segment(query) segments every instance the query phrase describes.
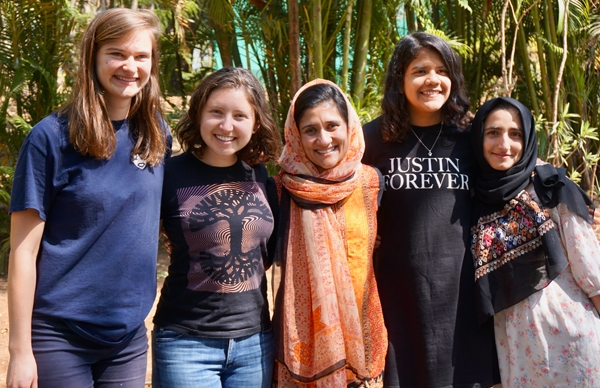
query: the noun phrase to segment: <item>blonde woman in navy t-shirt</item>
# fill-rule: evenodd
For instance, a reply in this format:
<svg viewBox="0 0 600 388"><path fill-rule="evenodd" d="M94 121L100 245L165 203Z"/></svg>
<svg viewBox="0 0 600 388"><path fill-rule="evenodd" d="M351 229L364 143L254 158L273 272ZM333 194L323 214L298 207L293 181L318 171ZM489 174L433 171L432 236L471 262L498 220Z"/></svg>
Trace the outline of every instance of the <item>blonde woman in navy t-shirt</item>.
<svg viewBox="0 0 600 388"><path fill-rule="evenodd" d="M82 35L79 68L71 100L62 110L45 118L33 128L23 144L15 171L11 205L11 246L8 289L10 335L9 340L10 361L7 376L7 387L143 387L145 383L147 342L144 320L153 303L156 289L155 265L157 252L160 197L163 175L163 160L169 152L170 134L161 117L159 99L157 42L160 31L158 19L150 11L135 11L117 8L98 13Z"/></svg>

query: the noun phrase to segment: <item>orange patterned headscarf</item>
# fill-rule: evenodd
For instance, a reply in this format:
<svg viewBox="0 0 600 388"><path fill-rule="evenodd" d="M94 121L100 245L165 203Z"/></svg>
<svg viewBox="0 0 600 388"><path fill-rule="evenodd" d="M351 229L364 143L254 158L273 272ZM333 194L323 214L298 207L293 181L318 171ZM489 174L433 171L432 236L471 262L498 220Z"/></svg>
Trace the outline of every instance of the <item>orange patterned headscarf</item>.
<svg viewBox="0 0 600 388"><path fill-rule="evenodd" d="M349 381L371 381L382 374L387 339L373 273L371 261L375 230L368 231L369 221L359 228L362 234L355 240L363 251L361 264L352 269L348 262L349 239L344 216L339 215L350 208L375 223L376 199L372 200L373 206L365 205L362 192L368 174L375 198L379 188L377 175L372 169L366 170L361 163L364 150L364 139L358 115L345 96L348 112L348 150L337 165L320 173L316 167L307 157L302 147L299 129L294 119L296 100L303 91L316 84L325 83L340 89L330 81L318 79L303 86L297 93L289 110L284 130L285 146L279 161L282 171L277 178L293 199L289 203L289 226L286 233L287 246L284 253L284 269L280 308L280 333L277 352L277 378L279 387L292 387L301 384L318 387L346 387ZM376 315L376 327L370 327L371 321L364 323ZM357 287L356 276L362 280ZM359 196L360 201L349 200ZM383 353L374 356L373 351Z"/></svg>
<svg viewBox="0 0 600 388"><path fill-rule="evenodd" d="M317 168L307 157L303 149L299 130L294 118L296 100L303 91L316 84L329 84L339 89L335 84L327 80L317 79L306 84L296 93L289 110L284 129L285 145L281 156L279 160L279 164L284 172L283 177L284 186L294 194L304 199L317 201L329 204L335 203L344 198L356 187L358 175L362 166L361 161L365 147L362 129L357 113L344 95L348 108L348 137L349 145L346 154L337 166L320 173ZM308 184L305 178L298 177L298 175L312 176L340 183L332 184L320 184L313 181ZM317 184L318 190L311 185Z"/></svg>

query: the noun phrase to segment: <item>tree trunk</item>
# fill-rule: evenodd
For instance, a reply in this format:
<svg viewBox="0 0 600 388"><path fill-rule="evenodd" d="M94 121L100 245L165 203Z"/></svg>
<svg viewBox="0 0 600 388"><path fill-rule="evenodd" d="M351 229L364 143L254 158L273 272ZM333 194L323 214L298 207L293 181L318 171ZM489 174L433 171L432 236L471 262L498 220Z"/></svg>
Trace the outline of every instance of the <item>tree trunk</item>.
<svg viewBox="0 0 600 388"><path fill-rule="evenodd" d="M439 8L439 4L436 2L432 2L431 6L432 8L432 20L435 28L439 29L440 27L440 21Z"/></svg>
<svg viewBox="0 0 600 388"><path fill-rule="evenodd" d="M411 33L416 31L417 29L415 21L415 14L410 4L411 3L405 3L404 7L408 32Z"/></svg>
<svg viewBox="0 0 600 388"><path fill-rule="evenodd" d="M313 54L314 78L323 78L323 57L322 34L322 19L321 0L312 0L312 19L313 35L312 39L313 45Z"/></svg>
<svg viewBox="0 0 600 388"><path fill-rule="evenodd" d="M453 0L446 0L446 22L448 23L448 27L450 31L455 31L455 19L453 15L453 11L454 7L453 4Z"/></svg>
<svg viewBox="0 0 600 388"><path fill-rule="evenodd" d="M351 35L352 21L352 16L353 6L354 0L349 0L346 10L345 24L344 31L343 39L342 60L341 88L345 93L348 88L348 79L349 57Z"/></svg>
<svg viewBox="0 0 600 388"><path fill-rule="evenodd" d="M300 89L301 85L300 60L300 45L299 22L299 13L298 0L288 0L289 24L289 35L290 57L291 83L292 86L291 95L294 95Z"/></svg>
<svg viewBox="0 0 600 388"><path fill-rule="evenodd" d="M482 93L481 86L481 81L483 70L484 61L485 45L486 40L485 37L486 27L489 15L490 10L487 3L484 3L484 11L482 17L482 23L479 27L478 33L476 39L478 40L479 48L477 60L476 75L475 83L474 87L475 93L476 98L479 99Z"/></svg>
<svg viewBox="0 0 600 388"><path fill-rule="evenodd" d="M232 57L233 62L236 67L243 67L243 62L242 62L239 50L238 42L237 41L237 37L235 33L231 34L231 41L230 45L231 49Z"/></svg>
<svg viewBox="0 0 600 388"><path fill-rule="evenodd" d="M528 54L527 43L523 27L518 30L518 38L517 42L519 49L521 58L521 62L523 67L523 71L532 106L536 116L540 114L540 110L537 98L536 91L534 84L531 65Z"/></svg>
<svg viewBox="0 0 600 388"><path fill-rule="evenodd" d="M555 34L554 23L551 19L552 1L544 1L547 11L544 16L544 33L547 41L552 43L552 44L556 45L556 38ZM545 49L547 62L549 65L550 80L555 81L557 76L556 61L554 53L551 49ZM554 107L551 108L554 109Z"/></svg>
<svg viewBox="0 0 600 388"><path fill-rule="evenodd" d="M329 0L325 17L326 35L322 41L325 42L324 51L324 78L336 82L336 66L338 54L338 48L336 34L338 26L341 22L339 17L340 13L338 10L339 0Z"/></svg>
<svg viewBox="0 0 600 388"><path fill-rule="evenodd" d="M540 25L540 16L537 7L532 8L532 16L534 28L536 33L535 34L537 45L537 49L538 63L540 68L542 95L545 107L544 111L547 119L551 119L550 113L552 110L552 102L550 96L550 88L548 79L547 62L544 44L542 40L542 33Z"/></svg>
<svg viewBox="0 0 600 388"><path fill-rule="evenodd" d="M231 48L231 44L232 40L231 33L222 26L211 20L211 24L213 28L214 33L223 67L233 67L233 61Z"/></svg>
<svg viewBox="0 0 600 388"><path fill-rule="evenodd" d="M360 8L361 12L359 19L359 25L360 27L357 36L355 53L353 63L352 93L360 102L363 98L364 94L364 87L367 61L367 57L369 49L369 41L371 24L373 0L363 0Z"/></svg>

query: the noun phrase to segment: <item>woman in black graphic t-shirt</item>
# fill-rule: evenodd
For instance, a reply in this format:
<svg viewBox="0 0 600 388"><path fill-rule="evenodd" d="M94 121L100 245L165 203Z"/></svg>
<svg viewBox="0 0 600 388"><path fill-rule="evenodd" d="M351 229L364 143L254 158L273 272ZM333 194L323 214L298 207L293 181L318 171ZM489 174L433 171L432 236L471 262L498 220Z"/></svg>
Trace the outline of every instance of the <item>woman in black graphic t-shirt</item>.
<svg viewBox="0 0 600 388"><path fill-rule="evenodd" d="M274 218L267 199L265 185L267 174L265 166L258 162L277 158L280 144L277 130L269 112L264 90L256 78L248 70L224 68L206 77L191 97L190 109L176 128L177 135L186 153L173 158L165 167L161 213L163 228L170 250L171 262L154 319L153 344L153 387L270 387L273 365L273 339L266 296L267 243L274 227Z"/></svg>
<svg viewBox="0 0 600 388"><path fill-rule="evenodd" d="M444 40L426 33L414 33L403 38L398 44L389 65L382 107L383 115L364 126L366 149L362 162L376 167L384 174L385 187L378 218L381 245L375 253L375 272L390 343L386 363L384 382L386 387L413 387L426 388L488 386L499 381L492 326L478 328L474 311L473 290L473 262L465 257L471 210L472 175L474 162L466 129L469 119L469 103L464 94L464 82L459 60Z"/></svg>

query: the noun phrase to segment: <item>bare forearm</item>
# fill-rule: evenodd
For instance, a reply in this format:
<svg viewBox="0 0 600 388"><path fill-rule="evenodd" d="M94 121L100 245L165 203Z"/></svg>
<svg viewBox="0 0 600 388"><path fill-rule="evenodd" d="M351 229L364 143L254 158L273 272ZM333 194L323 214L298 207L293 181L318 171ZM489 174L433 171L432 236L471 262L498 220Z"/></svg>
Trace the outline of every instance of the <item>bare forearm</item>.
<svg viewBox="0 0 600 388"><path fill-rule="evenodd" d="M596 296L590 298L592 302L596 308L597 312L600 314L600 295L596 295Z"/></svg>
<svg viewBox="0 0 600 388"><path fill-rule="evenodd" d="M36 210L29 209L24 211L16 212L11 215L11 252L9 260L8 293L9 328L9 350L11 354L22 351L31 352L31 322L36 280L36 262L45 224L40 218Z"/></svg>
<svg viewBox="0 0 600 388"><path fill-rule="evenodd" d="M9 339L9 345L10 359L7 371L7 388L24 387L37 388L37 369L32 349L31 332L31 324L35 289L36 279L36 262L45 224L36 210L29 209L11 214L11 234L10 243L11 249L8 282Z"/></svg>
<svg viewBox="0 0 600 388"><path fill-rule="evenodd" d="M28 265L27 260L22 258L18 258L11 254L9 270L8 295L9 329L9 352L14 356L20 353L27 352L31 352L31 324L36 277L35 259L33 265Z"/></svg>

